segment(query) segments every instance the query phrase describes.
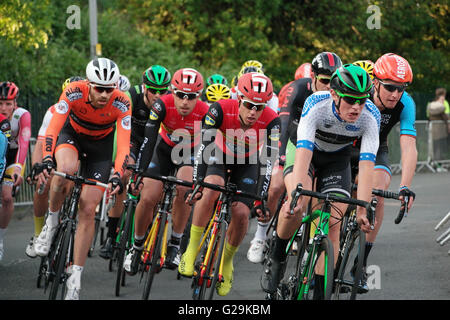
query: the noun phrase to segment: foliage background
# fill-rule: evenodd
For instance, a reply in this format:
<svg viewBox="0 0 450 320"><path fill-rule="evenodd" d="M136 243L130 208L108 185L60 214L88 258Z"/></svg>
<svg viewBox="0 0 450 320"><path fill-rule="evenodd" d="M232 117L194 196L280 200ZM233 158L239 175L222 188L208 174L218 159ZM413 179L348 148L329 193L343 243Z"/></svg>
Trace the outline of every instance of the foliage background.
<svg viewBox="0 0 450 320"><path fill-rule="evenodd" d="M425 119L424 107L437 86L444 86L450 91L449 27L449 1L435 1L393 0L375 1L294 0L217 0L213 1L193 0L98 0L98 37L102 47L102 55L117 62L122 73L128 76L134 85L140 82L142 72L152 64L165 65L172 73L182 67L195 67L206 77L214 73L221 73L231 81L244 61L254 59L261 61L276 90L293 79L296 68L304 62L309 62L320 51L335 51L345 63L361 59L375 60L385 52L394 52L408 59L414 71L414 83L408 90L416 100L418 119ZM14 81L21 89L20 103L33 110L33 133L39 127L43 112L57 100L63 80L72 75L84 75L86 65L90 58L88 1L64 0L2 0L0 4L0 80ZM67 29L66 22L70 15L66 10L71 5L78 5L81 10L81 29ZM381 29L368 29L367 22L372 13L366 11L370 4L380 7Z"/></svg>

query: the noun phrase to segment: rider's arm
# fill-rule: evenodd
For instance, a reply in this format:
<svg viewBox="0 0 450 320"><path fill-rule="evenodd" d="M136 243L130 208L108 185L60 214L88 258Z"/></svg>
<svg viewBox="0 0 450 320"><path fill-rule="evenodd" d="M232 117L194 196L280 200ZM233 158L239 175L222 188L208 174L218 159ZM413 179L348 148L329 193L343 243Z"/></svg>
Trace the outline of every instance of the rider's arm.
<svg viewBox="0 0 450 320"><path fill-rule="evenodd" d="M279 152L280 158L285 156L287 142L289 138L289 134L288 129L290 113L289 104L288 106L289 99L292 99L292 96L288 93L292 90L291 87L292 81L282 88L279 95L279 116L281 124L280 141L280 148Z"/></svg>
<svg viewBox="0 0 450 320"><path fill-rule="evenodd" d="M115 159L114 164L115 168L115 172L120 173L120 177L123 177L124 171L125 171L128 160L130 149L131 118L131 108L128 108L126 112L121 112L117 119L116 126L116 140L117 150Z"/></svg>
<svg viewBox="0 0 450 320"><path fill-rule="evenodd" d="M43 143L42 150L43 159L50 157L50 159L53 155L59 133L65 122L70 112L70 103L66 102L63 92L59 101L55 106L55 111L46 131L45 138L45 143Z"/></svg>
<svg viewBox="0 0 450 320"><path fill-rule="evenodd" d="M8 146L8 139L5 134L4 134L0 132L0 182L2 178L5 171L6 163L6 154Z"/></svg>
<svg viewBox="0 0 450 320"><path fill-rule="evenodd" d="M207 165L203 156L203 152L209 145L215 141L215 134L212 134L211 130L214 130L214 133L220 127L223 121L223 111L221 105L215 101L210 107L208 111L202 120L201 140L200 145L194 159L193 177L193 181L197 181L198 178L204 178L206 173Z"/></svg>
<svg viewBox="0 0 450 320"><path fill-rule="evenodd" d="M416 146L415 114L415 104L412 98L405 92L402 97L401 102L403 103L404 107L400 116L400 138L401 156L402 172L400 186L410 187L412 182L416 167L418 154Z"/></svg>
<svg viewBox="0 0 450 320"><path fill-rule="evenodd" d="M279 150L278 146L280 135L280 118L276 116L269 124L266 128L266 132L263 150L265 150L260 157L259 166L259 176L257 190L257 195L261 197L268 195L268 191L271 179L274 164L278 158L278 154Z"/></svg>
<svg viewBox="0 0 450 320"><path fill-rule="evenodd" d="M25 163L28 151L29 142L31 135L31 116L30 112L26 111L27 112L23 113L19 120L19 124L18 143L18 149L15 160L15 164L20 167L21 170Z"/></svg>
<svg viewBox="0 0 450 320"><path fill-rule="evenodd" d="M165 118L166 114L166 109L164 104L161 99L158 99L151 108L149 118L145 126L144 139L137 157L136 164L139 169L145 171L147 168L152 158L161 123L162 123Z"/></svg>

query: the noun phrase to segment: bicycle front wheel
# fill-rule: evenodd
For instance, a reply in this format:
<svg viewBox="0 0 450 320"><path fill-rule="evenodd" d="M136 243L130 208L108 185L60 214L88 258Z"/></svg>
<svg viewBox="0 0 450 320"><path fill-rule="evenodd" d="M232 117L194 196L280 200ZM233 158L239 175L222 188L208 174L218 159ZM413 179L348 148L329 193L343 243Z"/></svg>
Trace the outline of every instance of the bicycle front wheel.
<svg viewBox="0 0 450 320"><path fill-rule="evenodd" d="M127 253L131 246L131 241L130 239L132 235L131 232L132 223L133 219L134 207L132 204L128 204L125 213L126 213L124 218L125 220L123 224L123 228L119 231L120 235L119 247L117 254L117 270L115 288L115 295L118 296L120 295L120 288L124 282L124 280L126 273L123 267L124 261Z"/></svg>
<svg viewBox="0 0 450 320"><path fill-rule="evenodd" d="M332 242L328 237L324 237L319 244L314 243L307 257L305 265L303 269L302 275L299 280L299 293L297 299L302 300L330 300L332 294L334 271L334 254ZM322 260L323 270L318 270L317 263ZM323 273L323 281L316 281L322 279L315 274L319 274Z"/></svg>
<svg viewBox="0 0 450 320"><path fill-rule="evenodd" d="M359 285L362 274L363 263L363 259L358 257L364 257L365 245L365 234L359 228L348 233L343 244L343 251L339 265L339 269L335 281L335 291L332 299L341 300L355 300L358 292Z"/></svg>

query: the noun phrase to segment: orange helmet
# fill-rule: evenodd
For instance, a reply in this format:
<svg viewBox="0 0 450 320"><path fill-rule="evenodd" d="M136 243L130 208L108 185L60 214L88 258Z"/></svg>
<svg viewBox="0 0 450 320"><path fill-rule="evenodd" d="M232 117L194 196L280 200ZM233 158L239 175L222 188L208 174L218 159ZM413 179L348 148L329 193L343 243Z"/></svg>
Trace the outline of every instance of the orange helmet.
<svg viewBox="0 0 450 320"><path fill-rule="evenodd" d="M374 66L373 74L375 78L382 80L386 79L402 83L411 83L413 79L413 73L408 61L404 58L398 55L391 53L386 53L377 60Z"/></svg>
<svg viewBox="0 0 450 320"><path fill-rule="evenodd" d="M297 80L301 78L310 78L311 70L311 63L304 63L298 67L295 73L295 80Z"/></svg>

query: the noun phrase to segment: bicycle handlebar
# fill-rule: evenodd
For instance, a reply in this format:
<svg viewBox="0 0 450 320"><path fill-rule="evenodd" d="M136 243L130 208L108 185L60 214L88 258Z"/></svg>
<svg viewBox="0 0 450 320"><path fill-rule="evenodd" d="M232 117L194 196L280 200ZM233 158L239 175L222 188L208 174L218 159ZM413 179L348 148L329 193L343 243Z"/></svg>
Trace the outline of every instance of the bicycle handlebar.
<svg viewBox="0 0 450 320"><path fill-rule="evenodd" d="M67 174L62 172L54 171L54 175L56 175L75 182L77 183L77 182L81 184L94 185L106 188L108 188L108 184L105 184L97 181L89 180L85 178L79 176L75 176Z"/></svg>
<svg viewBox="0 0 450 320"><path fill-rule="evenodd" d="M193 185L193 183L191 182L179 179L173 176L161 176L148 174L144 174L145 177L153 179L158 180L165 182L173 183L184 186L188 187L192 187Z"/></svg>
<svg viewBox="0 0 450 320"><path fill-rule="evenodd" d="M205 181L201 180L197 182L196 187L198 186L200 187L204 187L217 191L228 194L228 195L233 194L247 198L255 200L264 200L254 194L245 192L240 190L238 190L236 185L232 183L228 183L224 186L221 186L204 182ZM197 188L197 192L198 190L200 188Z"/></svg>

